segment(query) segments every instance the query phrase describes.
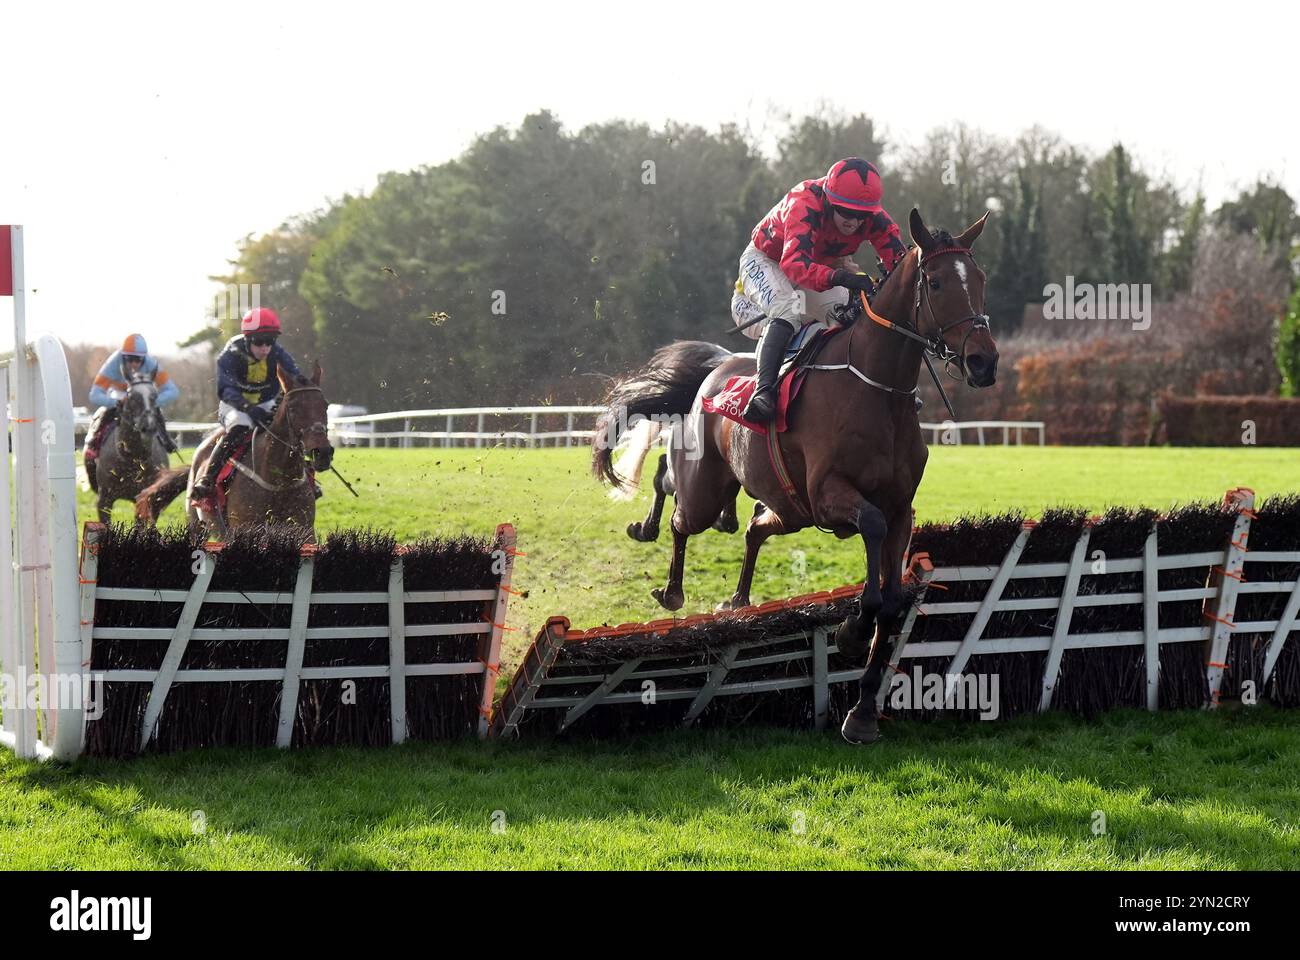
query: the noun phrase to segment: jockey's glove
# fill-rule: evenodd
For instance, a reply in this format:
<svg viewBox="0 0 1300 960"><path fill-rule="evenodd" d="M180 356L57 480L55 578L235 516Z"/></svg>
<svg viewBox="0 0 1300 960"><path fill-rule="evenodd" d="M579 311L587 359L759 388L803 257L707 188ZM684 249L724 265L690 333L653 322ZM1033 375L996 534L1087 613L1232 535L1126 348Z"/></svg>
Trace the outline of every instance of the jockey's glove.
<svg viewBox="0 0 1300 960"><path fill-rule="evenodd" d="M867 274L859 273L854 273L842 268L834 270L831 283L832 286L843 287L851 290L871 293L874 289L873 281Z"/></svg>
<svg viewBox="0 0 1300 960"><path fill-rule="evenodd" d="M245 411L256 426L264 429L268 428L272 420L272 416L268 411L257 405L250 404Z"/></svg>

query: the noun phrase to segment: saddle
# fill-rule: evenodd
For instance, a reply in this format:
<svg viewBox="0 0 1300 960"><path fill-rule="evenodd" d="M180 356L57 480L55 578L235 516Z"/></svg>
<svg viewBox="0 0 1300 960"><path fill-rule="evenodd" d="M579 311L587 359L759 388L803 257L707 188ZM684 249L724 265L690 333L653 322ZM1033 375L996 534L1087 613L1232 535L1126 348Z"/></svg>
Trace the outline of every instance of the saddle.
<svg viewBox="0 0 1300 960"><path fill-rule="evenodd" d="M812 364L832 337L846 328L842 326L829 327L820 321L804 325L791 341L777 379L777 416L774 422L777 434L788 430L788 414L806 375L808 366ZM718 393L702 401L702 409L706 412L719 414L761 435L768 435L770 425L748 422L741 415L757 387L757 374L732 376Z"/></svg>

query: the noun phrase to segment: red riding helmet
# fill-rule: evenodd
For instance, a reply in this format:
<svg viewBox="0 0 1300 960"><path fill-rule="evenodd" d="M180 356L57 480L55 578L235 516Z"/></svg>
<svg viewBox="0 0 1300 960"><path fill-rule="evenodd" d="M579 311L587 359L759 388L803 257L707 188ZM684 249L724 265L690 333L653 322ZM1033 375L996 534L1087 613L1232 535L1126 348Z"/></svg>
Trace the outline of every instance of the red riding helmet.
<svg viewBox="0 0 1300 960"><path fill-rule="evenodd" d="M879 173L873 164L860 158L847 158L837 162L829 169L825 182L826 195L833 205L864 211L876 211L881 209L882 185Z"/></svg>
<svg viewBox="0 0 1300 960"><path fill-rule="evenodd" d="M241 320L241 333L245 334L268 333L281 334L281 326L277 314L269 308L255 308L249 310Z"/></svg>

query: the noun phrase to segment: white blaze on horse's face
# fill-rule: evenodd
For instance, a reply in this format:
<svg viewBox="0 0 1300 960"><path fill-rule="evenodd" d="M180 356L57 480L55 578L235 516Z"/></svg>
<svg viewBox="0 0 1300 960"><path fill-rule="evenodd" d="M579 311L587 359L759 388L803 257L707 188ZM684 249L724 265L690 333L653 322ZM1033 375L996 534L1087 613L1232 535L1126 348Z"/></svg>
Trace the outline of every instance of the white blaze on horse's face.
<svg viewBox="0 0 1300 960"><path fill-rule="evenodd" d="M962 258L955 258L954 265L967 300L967 305L970 313L975 314L979 312L975 308L972 301L968 283L967 270L966 264Z"/></svg>

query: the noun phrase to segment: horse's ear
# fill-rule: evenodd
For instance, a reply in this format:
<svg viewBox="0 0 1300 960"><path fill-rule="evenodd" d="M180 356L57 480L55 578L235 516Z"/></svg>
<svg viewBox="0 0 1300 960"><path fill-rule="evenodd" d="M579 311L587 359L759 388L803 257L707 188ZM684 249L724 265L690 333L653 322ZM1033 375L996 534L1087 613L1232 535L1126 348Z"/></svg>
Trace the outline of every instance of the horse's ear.
<svg viewBox="0 0 1300 960"><path fill-rule="evenodd" d="M277 367L277 376L284 392L287 392L294 388L294 383L283 367Z"/></svg>
<svg viewBox="0 0 1300 960"><path fill-rule="evenodd" d="M323 369L318 359L313 362L313 371L311 380L314 385L319 387L321 380Z"/></svg>
<svg viewBox="0 0 1300 960"><path fill-rule="evenodd" d="M913 206L909 218L909 225L912 238L923 253L928 253L934 243L930 230L925 224L917 208Z"/></svg>
<svg viewBox="0 0 1300 960"><path fill-rule="evenodd" d="M986 211L986 213L971 225L961 234L956 238L959 245L966 248L970 248L981 233L992 211Z"/></svg>

